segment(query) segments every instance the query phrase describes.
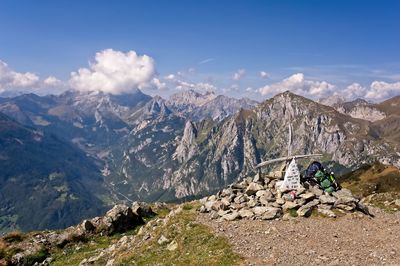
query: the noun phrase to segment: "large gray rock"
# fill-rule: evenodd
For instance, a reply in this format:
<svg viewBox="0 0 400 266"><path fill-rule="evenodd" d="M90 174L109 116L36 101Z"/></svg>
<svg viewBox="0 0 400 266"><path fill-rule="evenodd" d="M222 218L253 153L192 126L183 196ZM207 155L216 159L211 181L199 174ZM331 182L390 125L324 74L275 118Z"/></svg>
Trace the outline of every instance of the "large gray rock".
<svg viewBox="0 0 400 266"><path fill-rule="evenodd" d="M93 232L95 229L96 228L90 220L85 220L80 224L82 225L80 225L82 229L86 232Z"/></svg>
<svg viewBox="0 0 400 266"><path fill-rule="evenodd" d="M133 212L131 208L125 205L119 204L121 205L116 205L110 210L106 214L101 220L100 225L96 227L96 231L103 232L107 234L120 233L125 232L134 228L138 225L145 223L142 218Z"/></svg>
<svg viewBox="0 0 400 266"><path fill-rule="evenodd" d="M149 218L154 216L155 214L149 204L148 204L144 202L140 202L134 201L131 207L133 212L137 215L145 218Z"/></svg>

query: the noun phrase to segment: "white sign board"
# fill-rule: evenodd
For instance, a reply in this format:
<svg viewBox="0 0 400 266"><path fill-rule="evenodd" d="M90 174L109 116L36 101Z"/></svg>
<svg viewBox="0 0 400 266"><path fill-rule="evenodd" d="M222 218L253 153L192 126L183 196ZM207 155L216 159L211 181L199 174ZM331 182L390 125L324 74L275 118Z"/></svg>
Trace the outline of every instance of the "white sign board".
<svg viewBox="0 0 400 266"><path fill-rule="evenodd" d="M280 191L295 190L299 189L300 187L300 173L295 160L293 158L286 170L283 182L281 182L279 189Z"/></svg>

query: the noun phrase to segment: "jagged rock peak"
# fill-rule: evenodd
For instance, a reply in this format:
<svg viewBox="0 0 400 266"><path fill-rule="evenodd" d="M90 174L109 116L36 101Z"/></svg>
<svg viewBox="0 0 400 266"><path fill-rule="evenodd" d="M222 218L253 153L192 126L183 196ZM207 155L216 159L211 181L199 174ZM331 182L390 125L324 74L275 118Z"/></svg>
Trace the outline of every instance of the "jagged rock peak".
<svg viewBox="0 0 400 266"><path fill-rule="evenodd" d="M198 147L196 143L197 134L198 132L196 127L193 123L192 121L188 120L185 125L184 132L181 140L174 154L174 158L181 162L186 161L193 157L196 153L198 151Z"/></svg>

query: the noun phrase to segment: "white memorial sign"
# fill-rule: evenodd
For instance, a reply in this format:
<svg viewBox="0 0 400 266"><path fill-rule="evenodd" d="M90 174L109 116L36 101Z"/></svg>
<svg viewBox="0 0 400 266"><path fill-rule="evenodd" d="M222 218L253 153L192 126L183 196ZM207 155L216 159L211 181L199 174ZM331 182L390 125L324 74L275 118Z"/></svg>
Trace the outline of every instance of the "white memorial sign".
<svg viewBox="0 0 400 266"><path fill-rule="evenodd" d="M289 165L286 170L283 182L282 181L279 187L279 190L283 192L283 191L292 190L296 190L301 187L300 186L300 173L296 163L295 159L292 159Z"/></svg>

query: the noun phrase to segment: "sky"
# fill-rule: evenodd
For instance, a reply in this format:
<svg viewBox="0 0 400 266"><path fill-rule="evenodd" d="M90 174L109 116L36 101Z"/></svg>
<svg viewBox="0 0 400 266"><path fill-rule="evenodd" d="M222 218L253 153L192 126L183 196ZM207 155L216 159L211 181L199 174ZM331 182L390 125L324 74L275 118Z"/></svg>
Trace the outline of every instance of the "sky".
<svg viewBox="0 0 400 266"><path fill-rule="evenodd" d="M240 1L150 0L142 1L60 0L56 1L32 0L1 0L0 5L0 92L30 91L41 94L58 93L67 89L96 90L117 94L128 93L138 88L152 95L160 95L164 97L183 90L194 89L202 92L212 91L234 97L248 97L260 100L268 98L277 93L287 90L315 99L337 95L348 100L360 97L373 101L380 101L400 94L400 1L337 0L277 1Z"/></svg>

